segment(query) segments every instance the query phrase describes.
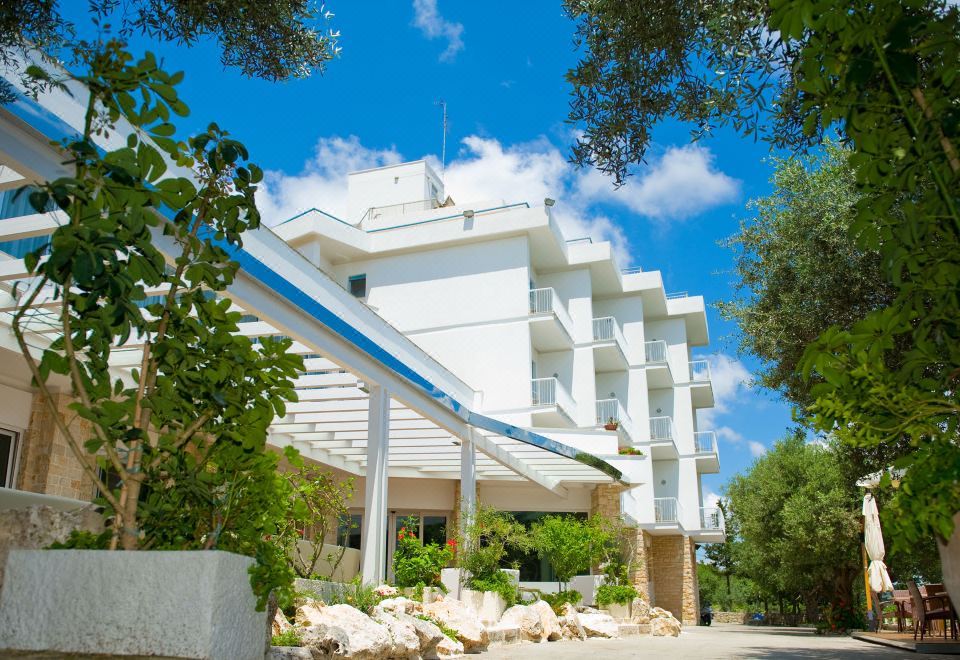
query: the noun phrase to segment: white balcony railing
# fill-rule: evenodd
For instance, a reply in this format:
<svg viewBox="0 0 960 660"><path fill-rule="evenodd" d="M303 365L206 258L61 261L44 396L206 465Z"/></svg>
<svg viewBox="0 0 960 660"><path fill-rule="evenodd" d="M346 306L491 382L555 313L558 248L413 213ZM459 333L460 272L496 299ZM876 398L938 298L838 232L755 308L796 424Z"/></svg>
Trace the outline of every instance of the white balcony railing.
<svg viewBox="0 0 960 660"><path fill-rule="evenodd" d="M625 338L614 316L611 316L593 319L593 338L594 342L604 342L615 341L625 359L628 351Z"/></svg>
<svg viewBox="0 0 960 660"><path fill-rule="evenodd" d="M710 381L711 378L708 360L696 360L689 363L690 382L701 382Z"/></svg>
<svg viewBox="0 0 960 660"><path fill-rule="evenodd" d="M650 418L650 437L651 441L673 440L673 427L672 418L668 416L662 416L660 417L654 417Z"/></svg>
<svg viewBox="0 0 960 660"><path fill-rule="evenodd" d="M680 299L688 297L688 291L678 291L676 292L669 292L665 294L666 300L671 300Z"/></svg>
<svg viewBox="0 0 960 660"><path fill-rule="evenodd" d="M656 523L677 523L680 518L680 507L676 498L654 498L655 520Z"/></svg>
<svg viewBox="0 0 960 660"><path fill-rule="evenodd" d="M556 292L551 286L545 288L531 289L529 293L530 313L535 315L542 314L554 314L570 337L573 338L573 322L570 316Z"/></svg>
<svg viewBox="0 0 960 660"><path fill-rule="evenodd" d="M695 449L697 453L717 453L716 433L713 431L694 432Z"/></svg>
<svg viewBox="0 0 960 660"><path fill-rule="evenodd" d="M625 416L625 412L619 400L615 399L604 399L596 401L596 417L598 425L603 425L611 422L620 423Z"/></svg>
<svg viewBox="0 0 960 660"><path fill-rule="evenodd" d="M532 404L534 407L557 406L561 408L568 414L572 414L574 410L573 400L559 381L554 376L549 378L540 378L532 380Z"/></svg>
<svg viewBox="0 0 960 660"><path fill-rule="evenodd" d="M655 340L645 342L645 359L648 364L667 363L667 346L665 340Z"/></svg>
<svg viewBox="0 0 960 660"><path fill-rule="evenodd" d="M701 529L716 530L724 530L724 522L722 513L719 508L711 507L701 507L700 512L700 517Z"/></svg>

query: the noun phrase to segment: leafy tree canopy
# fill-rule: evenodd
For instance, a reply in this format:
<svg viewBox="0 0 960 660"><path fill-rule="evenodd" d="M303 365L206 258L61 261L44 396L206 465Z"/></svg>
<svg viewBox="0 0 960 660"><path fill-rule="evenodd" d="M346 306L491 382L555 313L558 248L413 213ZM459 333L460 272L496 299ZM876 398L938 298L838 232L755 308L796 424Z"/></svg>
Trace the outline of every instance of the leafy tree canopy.
<svg viewBox="0 0 960 660"><path fill-rule="evenodd" d="M220 46L222 65L239 68L244 75L275 81L307 76L314 70L322 71L326 63L338 53L337 32L323 30L320 24L332 15L308 0L123 0L90 0L88 4L91 17L98 27L111 27L121 39L127 39L136 33L190 47L205 38L215 39ZM32 46L50 55L63 55L78 39L78 27L62 15L57 0L23 0L0 3L0 65L9 65ZM10 100L11 88L6 86L0 90L0 100Z"/></svg>

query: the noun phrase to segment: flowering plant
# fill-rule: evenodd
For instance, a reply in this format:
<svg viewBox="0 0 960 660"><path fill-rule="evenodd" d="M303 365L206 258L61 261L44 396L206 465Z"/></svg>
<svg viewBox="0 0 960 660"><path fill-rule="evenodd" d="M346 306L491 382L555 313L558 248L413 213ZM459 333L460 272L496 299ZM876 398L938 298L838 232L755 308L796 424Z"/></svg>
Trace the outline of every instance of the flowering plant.
<svg viewBox="0 0 960 660"><path fill-rule="evenodd" d="M374 589L375 593L382 598L388 598L396 596L400 593L396 588L386 584L381 584Z"/></svg>
<svg viewBox="0 0 960 660"><path fill-rule="evenodd" d="M393 564L396 584L400 587L426 587L441 586L440 578L441 570L452 561L456 548L456 541L450 540L443 546L434 543L422 544L415 533L404 527L399 530Z"/></svg>

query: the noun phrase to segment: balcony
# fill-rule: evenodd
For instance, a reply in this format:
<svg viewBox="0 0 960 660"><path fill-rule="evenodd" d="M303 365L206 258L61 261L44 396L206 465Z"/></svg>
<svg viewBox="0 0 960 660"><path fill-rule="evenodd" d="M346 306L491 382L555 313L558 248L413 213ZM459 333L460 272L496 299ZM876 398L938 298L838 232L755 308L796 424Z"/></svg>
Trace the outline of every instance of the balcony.
<svg viewBox="0 0 960 660"><path fill-rule="evenodd" d="M719 508L711 507L700 507L700 530L692 531L691 537L694 541L705 543L723 542L725 538L725 531L724 520L722 512Z"/></svg>
<svg viewBox="0 0 960 660"><path fill-rule="evenodd" d="M573 344L573 322L561 300L552 287L529 290L529 307L532 343L535 349L542 352L547 352L563 350L571 348Z"/></svg>
<svg viewBox="0 0 960 660"><path fill-rule="evenodd" d="M532 379L532 395L531 404L533 408L533 421L536 426L555 427L567 427L574 421L576 408L573 399L555 376L548 378Z"/></svg>
<svg viewBox="0 0 960 660"><path fill-rule="evenodd" d="M665 340L652 340L644 343L646 371L648 387L655 389L673 387L674 381L668 360L668 348Z"/></svg>
<svg viewBox="0 0 960 660"><path fill-rule="evenodd" d="M679 454L674 440L676 436L672 418L668 416L658 416L649 419L650 435L650 452L651 458L656 460L677 459Z"/></svg>
<svg viewBox="0 0 960 660"><path fill-rule="evenodd" d="M694 442L696 455L696 460L698 471L702 473L719 473L719 461L716 437L716 433L712 431L694 432Z"/></svg>
<svg viewBox="0 0 960 660"><path fill-rule="evenodd" d="M615 399L607 399L597 400L596 405L596 414L597 426L602 426L612 421L619 424L618 432L621 432L625 439L627 444L632 445L636 443L640 440L635 431L632 420L627 414L620 401Z"/></svg>
<svg viewBox="0 0 960 660"><path fill-rule="evenodd" d="M610 316L593 319L593 346L595 371L602 372L625 370L629 366L626 341L614 317Z"/></svg>
<svg viewBox="0 0 960 660"><path fill-rule="evenodd" d="M666 498L654 498L654 503L655 523L659 525L672 525L679 526L679 522L681 517L681 510L677 499L672 497Z"/></svg>
<svg viewBox="0 0 960 660"><path fill-rule="evenodd" d="M689 362L689 381L691 385L691 394L693 406L698 408L714 406L714 397L709 364L707 360L697 360Z"/></svg>

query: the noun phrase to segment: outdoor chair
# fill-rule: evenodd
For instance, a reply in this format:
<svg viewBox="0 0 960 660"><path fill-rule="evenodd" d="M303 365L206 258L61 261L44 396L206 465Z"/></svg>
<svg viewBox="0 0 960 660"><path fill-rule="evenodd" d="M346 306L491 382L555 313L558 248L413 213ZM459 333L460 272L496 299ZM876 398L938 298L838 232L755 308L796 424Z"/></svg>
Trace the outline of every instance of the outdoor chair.
<svg viewBox="0 0 960 660"><path fill-rule="evenodd" d="M897 632L902 632L900 605L892 595L887 599L882 598L882 593L873 592L871 601L875 625L875 632L883 632L884 624L885 619L894 618L897 628Z"/></svg>
<svg viewBox="0 0 960 660"><path fill-rule="evenodd" d="M956 619L948 598L941 596L923 596L914 581L908 581L907 585L911 595L913 620L913 631L915 640L919 629L921 642L923 640L929 625L934 621L944 621L944 638L946 639L947 622L950 621L951 635L955 640L957 636Z"/></svg>

